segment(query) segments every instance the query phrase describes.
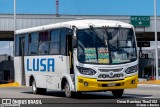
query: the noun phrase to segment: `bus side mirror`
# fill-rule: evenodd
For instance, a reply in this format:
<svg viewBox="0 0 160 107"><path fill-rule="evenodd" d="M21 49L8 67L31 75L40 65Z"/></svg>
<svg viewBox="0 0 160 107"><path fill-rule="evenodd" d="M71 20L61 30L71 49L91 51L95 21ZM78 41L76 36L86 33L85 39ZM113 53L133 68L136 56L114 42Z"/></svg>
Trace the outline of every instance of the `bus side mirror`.
<svg viewBox="0 0 160 107"><path fill-rule="evenodd" d="M77 36L72 36L72 48L76 48L77 46Z"/></svg>

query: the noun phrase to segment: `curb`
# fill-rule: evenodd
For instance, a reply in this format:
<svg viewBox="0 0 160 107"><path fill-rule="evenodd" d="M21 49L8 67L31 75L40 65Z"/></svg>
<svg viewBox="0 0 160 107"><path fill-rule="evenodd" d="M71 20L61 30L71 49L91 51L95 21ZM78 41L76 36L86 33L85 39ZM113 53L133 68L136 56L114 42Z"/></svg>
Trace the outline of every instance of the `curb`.
<svg viewBox="0 0 160 107"><path fill-rule="evenodd" d="M0 88L7 87L16 87L20 86L20 84L16 82L12 83L2 84L0 84Z"/></svg>

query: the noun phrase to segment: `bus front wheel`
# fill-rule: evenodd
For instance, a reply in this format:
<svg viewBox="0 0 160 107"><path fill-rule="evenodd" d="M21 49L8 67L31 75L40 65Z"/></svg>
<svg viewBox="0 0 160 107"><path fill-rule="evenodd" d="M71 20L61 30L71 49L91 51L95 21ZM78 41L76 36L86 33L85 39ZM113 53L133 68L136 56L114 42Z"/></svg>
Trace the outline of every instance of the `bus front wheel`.
<svg viewBox="0 0 160 107"><path fill-rule="evenodd" d="M125 89L121 89L117 90L113 90L112 93L114 97L118 98L122 97L124 90Z"/></svg>
<svg viewBox="0 0 160 107"><path fill-rule="evenodd" d="M38 88L37 89L35 80L33 80L32 85L32 90L33 94L45 94L46 93L46 89L44 88Z"/></svg>
<svg viewBox="0 0 160 107"><path fill-rule="evenodd" d="M68 82L66 82L64 88L65 94L67 98L69 98L73 97L73 94L75 93L71 92L70 87Z"/></svg>

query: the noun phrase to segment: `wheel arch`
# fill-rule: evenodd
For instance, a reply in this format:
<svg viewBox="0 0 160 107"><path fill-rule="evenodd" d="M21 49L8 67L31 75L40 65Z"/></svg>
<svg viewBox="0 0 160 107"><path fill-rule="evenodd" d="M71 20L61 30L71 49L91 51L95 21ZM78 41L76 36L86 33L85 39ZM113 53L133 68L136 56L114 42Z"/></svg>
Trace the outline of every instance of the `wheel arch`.
<svg viewBox="0 0 160 107"><path fill-rule="evenodd" d="M65 89L64 88L65 83L68 82L67 78L65 77L63 77L61 83L61 90Z"/></svg>
<svg viewBox="0 0 160 107"><path fill-rule="evenodd" d="M61 90L65 89L64 88L65 83L68 82L71 89L71 91L75 91L75 88L72 80L70 76L64 76L61 81Z"/></svg>

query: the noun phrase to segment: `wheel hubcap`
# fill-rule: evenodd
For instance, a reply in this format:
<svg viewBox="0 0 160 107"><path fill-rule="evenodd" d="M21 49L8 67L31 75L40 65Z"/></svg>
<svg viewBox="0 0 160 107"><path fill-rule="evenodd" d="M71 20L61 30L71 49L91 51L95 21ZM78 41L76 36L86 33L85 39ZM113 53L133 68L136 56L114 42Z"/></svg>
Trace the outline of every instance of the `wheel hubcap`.
<svg viewBox="0 0 160 107"><path fill-rule="evenodd" d="M34 81L32 88L33 86L33 91L37 91L36 90L35 82Z"/></svg>
<svg viewBox="0 0 160 107"><path fill-rule="evenodd" d="M65 88L65 94L68 96L70 93L70 89L68 85L66 85Z"/></svg>

